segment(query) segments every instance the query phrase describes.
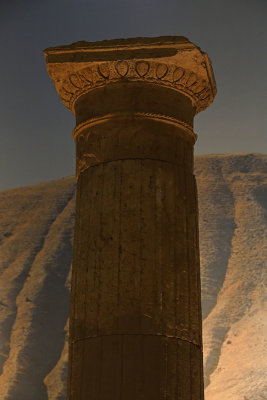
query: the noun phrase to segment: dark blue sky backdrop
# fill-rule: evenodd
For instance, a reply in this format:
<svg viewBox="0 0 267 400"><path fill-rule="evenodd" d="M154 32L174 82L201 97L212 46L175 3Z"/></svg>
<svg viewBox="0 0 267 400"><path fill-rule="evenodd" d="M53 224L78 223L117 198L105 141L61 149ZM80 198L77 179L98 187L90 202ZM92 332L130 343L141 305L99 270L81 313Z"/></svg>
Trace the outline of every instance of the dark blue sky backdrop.
<svg viewBox="0 0 267 400"><path fill-rule="evenodd" d="M0 47L1 51L0 72L0 115L1 119L0 148L0 190L42 182L74 174L75 148L71 133L75 123L74 117L62 104L47 73L42 51L48 47L66 44L81 40L94 41L106 39L142 36L184 35L207 52L212 62L218 89L218 93L213 104L205 111L196 116L194 130L199 136L195 149L195 154L255 152L267 154L266 116L267 112L266 103L267 83L266 79L267 63L267 0L94 0L0 0Z"/></svg>

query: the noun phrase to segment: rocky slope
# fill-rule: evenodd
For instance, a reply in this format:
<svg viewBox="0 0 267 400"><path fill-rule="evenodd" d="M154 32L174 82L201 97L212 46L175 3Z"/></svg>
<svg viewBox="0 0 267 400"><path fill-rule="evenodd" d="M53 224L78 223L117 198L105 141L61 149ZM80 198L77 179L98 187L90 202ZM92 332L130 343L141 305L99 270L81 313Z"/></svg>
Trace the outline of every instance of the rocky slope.
<svg viewBox="0 0 267 400"><path fill-rule="evenodd" d="M267 250L267 156L258 154L219 155L199 156L195 158L195 171L198 181L200 224L200 242L202 277L203 329L206 400L267 400L266 376L267 354L266 282ZM71 177L44 184L0 192L0 390L0 400L66 400L67 332L73 224L74 220L74 203L75 179Z"/></svg>
<svg viewBox="0 0 267 400"><path fill-rule="evenodd" d="M200 220L200 244L202 275L204 365L205 370L206 400L258 400L267 399L267 290L267 156L252 154L243 155L205 156L197 157L195 171L198 180Z"/></svg>

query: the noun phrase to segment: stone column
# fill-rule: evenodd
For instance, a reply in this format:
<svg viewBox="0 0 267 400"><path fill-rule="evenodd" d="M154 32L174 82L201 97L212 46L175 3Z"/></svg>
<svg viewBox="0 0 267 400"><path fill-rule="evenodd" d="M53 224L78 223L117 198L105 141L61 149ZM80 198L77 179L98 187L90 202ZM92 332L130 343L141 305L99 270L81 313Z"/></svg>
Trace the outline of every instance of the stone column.
<svg viewBox="0 0 267 400"><path fill-rule="evenodd" d="M81 42L45 50L48 73L54 82L60 98L76 117L75 137L77 153L77 184L75 236L74 240L70 324L68 400L203 400L203 394L200 283L197 196L193 168L193 148L196 138L193 128L193 116L211 103L216 93L216 87L209 59L199 48L184 37L161 37L105 41L93 43Z"/></svg>

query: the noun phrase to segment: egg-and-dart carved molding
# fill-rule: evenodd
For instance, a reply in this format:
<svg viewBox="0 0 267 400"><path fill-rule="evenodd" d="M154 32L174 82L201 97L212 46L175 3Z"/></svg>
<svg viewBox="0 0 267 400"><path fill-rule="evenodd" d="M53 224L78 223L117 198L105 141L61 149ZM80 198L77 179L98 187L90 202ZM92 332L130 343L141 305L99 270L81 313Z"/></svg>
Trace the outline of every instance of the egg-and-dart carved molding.
<svg viewBox="0 0 267 400"><path fill-rule="evenodd" d="M189 97L196 108L196 112L203 110L211 103L213 98L209 83L205 80L197 76L197 74L191 71L173 64L168 64L144 60L123 60L121 61L96 63L71 74L63 81L58 82L58 92L64 104L74 113L74 105L76 101L80 96L97 87L100 87L112 82L125 78L132 81L144 81L169 87L180 92Z"/></svg>

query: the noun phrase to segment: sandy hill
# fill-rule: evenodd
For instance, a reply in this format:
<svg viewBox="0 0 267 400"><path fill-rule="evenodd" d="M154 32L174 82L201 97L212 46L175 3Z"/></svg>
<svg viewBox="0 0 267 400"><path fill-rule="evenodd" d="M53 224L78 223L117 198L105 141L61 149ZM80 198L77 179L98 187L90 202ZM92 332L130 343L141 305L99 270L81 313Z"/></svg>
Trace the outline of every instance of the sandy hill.
<svg viewBox="0 0 267 400"><path fill-rule="evenodd" d="M267 351L267 309L266 305L267 291L267 156L259 154L198 155L195 160L195 171L198 183L200 223L200 240L202 284L203 329L206 400L267 400ZM71 177L43 184L0 192L0 400L66 400L67 342L67 332L74 209L75 179Z"/></svg>

